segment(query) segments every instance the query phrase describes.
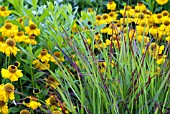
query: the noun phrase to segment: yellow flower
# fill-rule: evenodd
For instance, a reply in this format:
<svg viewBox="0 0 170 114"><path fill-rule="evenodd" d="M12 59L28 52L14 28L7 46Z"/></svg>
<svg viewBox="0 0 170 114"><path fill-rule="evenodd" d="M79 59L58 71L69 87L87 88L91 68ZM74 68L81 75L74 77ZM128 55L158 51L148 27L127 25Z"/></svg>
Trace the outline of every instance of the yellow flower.
<svg viewBox="0 0 170 114"><path fill-rule="evenodd" d="M5 17L10 15L11 11L8 11L6 7L4 6L0 6L0 16L1 16Z"/></svg>
<svg viewBox="0 0 170 114"><path fill-rule="evenodd" d="M17 42L24 42L27 38L27 36L25 36L23 31L20 31L15 34L13 39Z"/></svg>
<svg viewBox="0 0 170 114"><path fill-rule="evenodd" d="M108 47L111 43L112 42L108 39L106 39L105 43Z"/></svg>
<svg viewBox="0 0 170 114"><path fill-rule="evenodd" d="M155 18L155 23L160 24L163 22L163 17L162 13L159 13L155 15L154 20Z"/></svg>
<svg viewBox="0 0 170 114"><path fill-rule="evenodd" d="M141 35L138 35L138 39L137 37L138 42L140 42L141 43L144 38L144 43L149 43L150 39L149 37Z"/></svg>
<svg viewBox="0 0 170 114"><path fill-rule="evenodd" d="M116 3L114 1L110 1L109 3L108 1L107 8L107 9L111 10L115 10L116 8Z"/></svg>
<svg viewBox="0 0 170 114"><path fill-rule="evenodd" d="M23 76L22 71L23 70L18 70L16 66L12 65L11 65L7 68L9 69L6 69L2 68L1 71L2 77L7 78L8 78L13 82L14 81L18 81L18 78Z"/></svg>
<svg viewBox="0 0 170 114"><path fill-rule="evenodd" d="M156 0L156 1L159 5L163 5L167 3L169 1L167 0Z"/></svg>
<svg viewBox="0 0 170 114"><path fill-rule="evenodd" d="M15 48L16 43L15 40L11 39L13 38L8 38L5 43L6 44L4 44L0 47L0 51L4 53L8 56L10 56L12 53L15 57L17 53L17 51L21 51L16 47Z"/></svg>
<svg viewBox="0 0 170 114"><path fill-rule="evenodd" d="M49 86L55 89L60 85L56 79L55 79L50 75L47 80L47 78L43 79L46 81L46 87Z"/></svg>
<svg viewBox="0 0 170 114"><path fill-rule="evenodd" d="M14 100L15 99L14 94L14 86L12 84L8 83L4 85L4 88L5 96L7 99Z"/></svg>
<svg viewBox="0 0 170 114"><path fill-rule="evenodd" d="M50 61L51 57L50 53L49 55L46 49L43 49L38 57L38 59L42 61L42 62L46 62Z"/></svg>
<svg viewBox="0 0 170 114"><path fill-rule="evenodd" d="M55 59L55 58L59 61L63 62L64 61L64 57L60 54L62 53L56 51L55 53L54 51L54 58L52 55L51 60L51 61L55 63L56 64L57 63Z"/></svg>
<svg viewBox="0 0 170 114"><path fill-rule="evenodd" d="M117 19L118 15L116 12L111 12L110 11L109 16L112 20L113 21Z"/></svg>
<svg viewBox="0 0 170 114"><path fill-rule="evenodd" d="M166 41L170 42L170 36L168 36L167 38L166 36Z"/></svg>
<svg viewBox="0 0 170 114"><path fill-rule="evenodd" d="M135 10L137 10L141 11L146 9L145 3L144 5L142 2L138 2L137 5L136 7L135 5Z"/></svg>
<svg viewBox="0 0 170 114"><path fill-rule="evenodd" d="M29 26L25 27L26 32L29 36L32 35L38 36L40 34L40 30L38 28L37 30L37 25L35 23L30 20L29 22Z"/></svg>
<svg viewBox="0 0 170 114"><path fill-rule="evenodd" d="M25 101L22 103L28 107L31 108L34 110L41 106L41 104L39 102L35 101L38 99L34 98L32 96L30 96L25 99ZM35 99L36 99L36 100Z"/></svg>
<svg viewBox="0 0 170 114"><path fill-rule="evenodd" d="M8 107L6 102L2 101L0 101L0 113L3 114L8 114Z"/></svg>
<svg viewBox="0 0 170 114"><path fill-rule="evenodd" d="M42 62L39 60L34 60L32 64L35 65L34 67L40 70L46 70L50 68L50 64L49 66L48 62Z"/></svg>
<svg viewBox="0 0 170 114"><path fill-rule="evenodd" d="M21 109L20 114L30 114L29 110L25 109L23 110L22 111Z"/></svg>
<svg viewBox="0 0 170 114"><path fill-rule="evenodd" d="M102 19L107 23L111 23L112 22L112 18L107 14L106 13L102 14Z"/></svg>
<svg viewBox="0 0 170 114"><path fill-rule="evenodd" d="M24 19L27 17L25 16L21 17L16 20L23 26L24 26L23 18Z"/></svg>
<svg viewBox="0 0 170 114"><path fill-rule="evenodd" d="M166 55L159 54L157 58L156 57L157 61L157 64L163 64L165 62L166 56Z"/></svg>
<svg viewBox="0 0 170 114"><path fill-rule="evenodd" d="M106 24L106 21L103 20L101 15L97 15L96 18L96 23L97 25Z"/></svg>
<svg viewBox="0 0 170 114"><path fill-rule="evenodd" d="M55 97L51 95L47 100L44 101L46 102L47 106L57 106L58 104Z"/></svg>
<svg viewBox="0 0 170 114"><path fill-rule="evenodd" d="M0 32L2 32L2 36L13 37L18 31L18 27L17 26L12 24L13 23L7 22L0 28Z"/></svg>
<svg viewBox="0 0 170 114"><path fill-rule="evenodd" d="M27 38L24 42L27 44L32 44L33 45L37 44L37 41L35 40L36 36L32 35L31 35L28 37Z"/></svg>

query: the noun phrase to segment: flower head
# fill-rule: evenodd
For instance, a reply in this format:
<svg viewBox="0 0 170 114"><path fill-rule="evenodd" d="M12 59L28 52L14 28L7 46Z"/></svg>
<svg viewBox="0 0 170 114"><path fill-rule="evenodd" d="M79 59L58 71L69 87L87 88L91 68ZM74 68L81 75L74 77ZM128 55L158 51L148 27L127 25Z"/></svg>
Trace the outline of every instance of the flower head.
<svg viewBox="0 0 170 114"><path fill-rule="evenodd" d="M55 79L50 75L47 80L47 78L43 79L46 81L46 86L49 86L55 89L60 85L56 79Z"/></svg>
<svg viewBox="0 0 170 114"><path fill-rule="evenodd" d="M40 30L38 29L36 24L30 20L29 22L29 26L25 27L26 32L29 36L32 35L38 36L40 34Z"/></svg>
<svg viewBox="0 0 170 114"><path fill-rule="evenodd" d="M42 62L41 60L35 59L37 60L34 60L32 64L35 65L34 67L40 70L46 70L50 68L50 64L49 66L48 62Z"/></svg>
<svg viewBox="0 0 170 114"><path fill-rule="evenodd" d="M16 66L15 65L11 65L7 68L9 69L6 69L2 68L1 71L2 77L7 78L8 78L13 82L14 81L18 81L18 78L23 76L22 71L23 70L18 70Z"/></svg>
<svg viewBox="0 0 170 114"><path fill-rule="evenodd" d="M0 101L0 113L3 114L8 114L8 107L6 102L2 101Z"/></svg>
<svg viewBox="0 0 170 114"><path fill-rule="evenodd" d="M8 38L5 43L6 44L4 44L0 47L0 51L4 53L8 56L10 56L12 53L15 57L17 53L17 51L21 51L16 47L15 48L16 43L15 40L11 39L13 38Z"/></svg>
<svg viewBox="0 0 170 114"><path fill-rule="evenodd" d="M6 7L4 6L0 6L0 16L1 16L5 17L10 15L11 11L8 11Z"/></svg>
<svg viewBox="0 0 170 114"><path fill-rule="evenodd" d="M41 106L41 104L35 100L36 99L31 96L30 96L28 97L27 97L23 103L25 105L28 107L33 109L34 110Z"/></svg>
<svg viewBox="0 0 170 114"><path fill-rule="evenodd" d="M27 38L27 36L25 36L23 31L20 31L16 33L13 39L17 42L24 42Z"/></svg>
<svg viewBox="0 0 170 114"><path fill-rule="evenodd" d="M107 9L111 10L115 10L116 8L116 3L114 1L110 1L109 3L108 1L107 8Z"/></svg>
<svg viewBox="0 0 170 114"><path fill-rule="evenodd" d="M37 41L35 40L36 36L34 35L30 35L30 36L26 38L24 42L27 44L32 44L33 45L37 44Z"/></svg>
<svg viewBox="0 0 170 114"><path fill-rule="evenodd" d="M0 28L0 32L2 32L2 36L13 37L18 31L18 27L17 26L12 24L13 23L7 22Z"/></svg>
<svg viewBox="0 0 170 114"><path fill-rule="evenodd" d="M50 61L51 57L50 53L49 55L46 49L43 49L38 57L38 59L42 61L42 62L46 62Z"/></svg>
<svg viewBox="0 0 170 114"><path fill-rule="evenodd" d="M4 85L4 89L6 98L12 100L14 100L15 99L14 94L14 86L12 84L8 83Z"/></svg>
<svg viewBox="0 0 170 114"><path fill-rule="evenodd" d="M163 5L167 3L169 1L167 0L156 0L156 1L159 5Z"/></svg>

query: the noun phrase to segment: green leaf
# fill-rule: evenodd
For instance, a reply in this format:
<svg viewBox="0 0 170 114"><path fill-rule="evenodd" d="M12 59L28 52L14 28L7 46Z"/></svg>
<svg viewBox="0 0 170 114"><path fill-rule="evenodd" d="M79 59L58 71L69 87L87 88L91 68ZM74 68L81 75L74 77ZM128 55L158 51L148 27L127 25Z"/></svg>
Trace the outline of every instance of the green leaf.
<svg viewBox="0 0 170 114"><path fill-rule="evenodd" d="M159 12L161 11L162 7L157 7L154 12L154 13Z"/></svg>
<svg viewBox="0 0 170 114"><path fill-rule="evenodd" d="M25 81L30 81L30 80L25 74L24 76L20 78Z"/></svg>
<svg viewBox="0 0 170 114"><path fill-rule="evenodd" d="M44 75L46 73L42 72L37 72L34 76L34 78L38 78Z"/></svg>
<svg viewBox="0 0 170 114"><path fill-rule="evenodd" d="M40 53L42 49L41 47L40 49L39 49L34 53L34 57L37 57Z"/></svg>

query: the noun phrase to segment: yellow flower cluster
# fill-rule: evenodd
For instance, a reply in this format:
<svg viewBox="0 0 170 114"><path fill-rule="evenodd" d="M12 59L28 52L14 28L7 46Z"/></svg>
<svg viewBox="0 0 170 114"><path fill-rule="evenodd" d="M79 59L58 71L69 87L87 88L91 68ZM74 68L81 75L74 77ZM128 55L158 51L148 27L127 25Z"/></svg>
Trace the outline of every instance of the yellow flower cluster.
<svg viewBox="0 0 170 114"><path fill-rule="evenodd" d="M154 39L154 41L151 45L150 48L154 44L158 46L156 47L160 47L158 45L157 43L165 42L170 43L170 15L168 11L164 10L160 13L156 14L153 14L142 2L138 2L136 6L127 6L129 5L124 6L124 9L116 11L116 5L114 1L112 1L107 3L107 9L111 10L111 12L96 16L96 26L105 25L105 27L101 29L101 31L100 32L95 34L94 38L95 42L95 48L100 49L110 47L112 43L113 44L112 46L117 48L121 48L122 40L136 41L145 46L150 42L150 39ZM149 50L150 55L154 57L158 64L162 64L165 60L167 55L163 55L164 47L163 45L159 48L154 49L156 50ZM106 35L106 34L110 37L102 41ZM88 44L92 43L91 42L91 39L87 40ZM162 0L162 5L163 4L168 3L164 0L164 3ZM157 0L157 2L161 2L160 0ZM161 50L161 52L158 51Z"/></svg>
<svg viewBox="0 0 170 114"><path fill-rule="evenodd" d="M0 51L4 53L8 56L12 55L12 53L15 57L18 51L20 51L16 46L17 41L18 43L23 42L27 44L31 44L33 45L37 44L36 39L35 41L36 35L37 37L40 33L40 31L37 27L35 23L33 23L30 19L29 24L29 26L27 26L26 25L25 30L21 31L20 29L20 32L18 27L19 26L17 26L13 24L8 21L7 20L1 28L0 26L0 35L1 33L0 40L1 38L0 43ZM22 21L18 21L22 24L24 23Z"/></svg>
<svg viewBox="0 0 170 114"><path fill-rule="evenodd" d="M57 64L57 60L61 62L65 61L64 60L64 57L62 56L60 52L56 51L56 53L55 51L53 55L51 55L49 54L46 49L42 49L41 53L38 55L38 59L37 59L33 61L33 65L35 65L35 69L36 68L40 70L45 70L50 68L50 64L49 63L50 61L55 63L56 64Z"/></svg>
<svg viewBox="0 0 170 114"><path fill-rule="evenodd" d="M47 106L52 113L53 114L62 114L63 111L65 114L69 113L69 112L66 108L66 103L64 102L63 104L62 102L58 100L56 96L51 95L50 97L49 95L49 98L45 100Z"/></svg>

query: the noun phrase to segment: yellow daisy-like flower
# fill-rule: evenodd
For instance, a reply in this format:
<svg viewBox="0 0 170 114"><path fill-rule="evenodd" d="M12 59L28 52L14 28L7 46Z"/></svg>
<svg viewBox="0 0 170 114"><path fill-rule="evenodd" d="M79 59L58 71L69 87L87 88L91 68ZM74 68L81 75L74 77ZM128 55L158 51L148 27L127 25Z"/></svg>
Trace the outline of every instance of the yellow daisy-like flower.
<svg viewBox="0 0 170 114"><path fill-rule="evenodd" d="M3 114L8 114L8 107L6 102L2 101L0 101L0 113Z"/></svg>
<svg viewBox="0 0 170 114"><path fill-rule="evenodd" d="M102 19L107 23L111 23L112 22L112 18L107 14L106 13L102 14Z"/></svg>
<svg viewBox="0 0 170 114"><path fill-rule="evenodd" d="M146 9L145 3L144 5L142 2L138 2L137 5L136 7L135 5L135 10L137 10L141 11Z"/></svg>
<svg viewBox="0 0 170 114"><path fill-rule="evenodd" d="M46 70L50 68L50 64L49 66L48 62L43 62L39 60L34 60L32 64L35 65L34 67L40 70Z"/></svg>
<svg viewBox="0 0 170 114"><path fill-rule="evenodd" d="M97 15L96 18L96 23L97 25L106 24L106 21L103 20L101 15Z"/></svg>
<svg viewBox="0 0 170 114"><path fill-rule="evenodd" d="M14 86L12 84L8 83L4 85L4 88L5 96L7 99L14 100L15 99L14 92Z"/></svg>
<svg viewBox="0 0 170 114"><path fill-rule="evenodd" d="M62 56L60 52L56 51L55 53L54 51L54 58L52 55L51 60L51 62L55 62L53 63L57 64L56 60L57 59L59 61L63 62L64 61L64 57ZM55 59L55 58L56 58L56 59Z"/></svg>
<svg viewBox="0 0 170 114"><path fill-rule="evenodd" d="M159 5L163 5L167 3L169 1L167 0L156 0L156 1Z"/></svg>
<svg viewBox="0 0 170 114"><path fill-rule="evenodd" d="M25 36L23 31L20 31L16 33L13 39L17 42L24 42L27 38L29 36Z"/></svg>
<svg viewBox="0 0 170 114"><path fill-rule="evenodd" d="M51 57L50 53L49 55L46 49L43 49L38 57L38 59L42 61L42 62L46 62L50 61Z"/></svg>
<svg viewBox="0 0 170 114"><path fill-rule="evenodd" d="M51 95L46 101L45 99L45 101L48 107L49 106L57 106L58 104L54 96Z"/></svg>
<svg viewBox="0 0 170 114"><path fill-rule="evenodd" d="M27 38L24 42L27 44L29 44L36 45L37 43L36 39L35 41L36 36L35 35L31 35L28 37Z"/></svg>
<svg viewBox="0 0 170 114"><path fill-rule="evenodd" d="M0 16L1 16L5 17L10 15L11 11L8 11L6 7L4 6L0 6Z"/></svg>
<svg viewBox="0 0 170 114"><path fill-rule="evenodd" d="M40 103L36 101L38 99L31 97L33 96L28 96L30 97L27 97L23 103L25 105L28 107L33 109L34 110L35 110L42 105ZM35 101L35 99L36 99L36 100Z"/></svg>
<svg viewBox="0 0 170 114"><path fill-rule="evenodd" d="M16 43L15 40L11 39L13 38L8 38L5 43L6 44L4 44L0 47L0 51L4 53L8 56L10 56L12 53L15 57L17 53L17 51L21 51L16 47L15 48Z"/></svg>
<svg viewBox="0 0 170 114"><path fill-rule="evenodd" d="M7 78L8 78L13 82L14 81L18 81L18 78L23 76L22 71L23 70L18 70L16 66L15 65L11 65L7 68L9 69L6 69L2 68L1 71L2 77Z"/></svg>
<svg viewBox="0 0 170 114"><path fill-rule="evenodd" d="M12 24L13 23L7 22L0 28L0 32L2 32L2 36L13 37L18 31L18 27L17 26Z"/></svg>
<svg viewBox="0 0 170 114"><path fill-rule="evenodd" d="M166 56L166 55L159 54L157 58L157 64L163 64L165 62Z"/></svg>
<svg viewBox="0 0 170 114"><path fill-rule="evenodd" d="M38 36L40 34L40 30L38 29L36 24L30 20L29 22L29 26L25 27L26 32L29 36L32 35Z"/></svg>
<svg viewBox="0 0 170 114"><path fill-rule="evenodd" d="M55 79L50 75L47 80L47 78L43 79L46 81L46 87L49 86L55 89L60 85L56 79Z"/></svg>
<svg viewBox="0 0 170 114"><path fill-rule="evenodd" d="M107 9L111 10L115 10L116 8L116 3L114 1L110 1L109 3L108 1L107 8Z"/></svg>

